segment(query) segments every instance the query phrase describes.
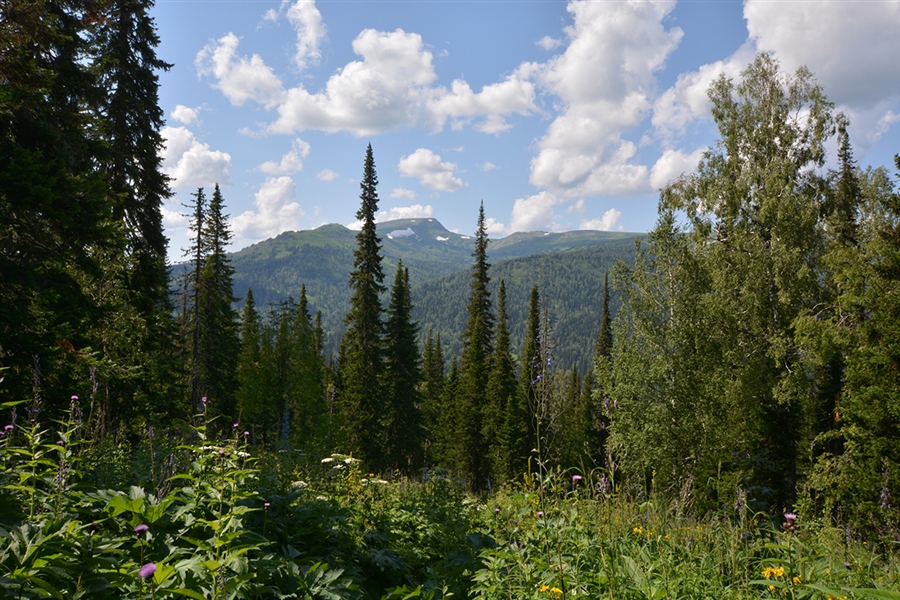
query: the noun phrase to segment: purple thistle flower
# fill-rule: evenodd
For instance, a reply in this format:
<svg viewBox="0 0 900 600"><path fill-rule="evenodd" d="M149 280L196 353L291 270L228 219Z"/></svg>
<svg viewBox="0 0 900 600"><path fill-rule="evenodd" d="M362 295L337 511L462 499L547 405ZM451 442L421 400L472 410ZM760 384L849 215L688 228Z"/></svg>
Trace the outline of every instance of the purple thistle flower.
<svg viewBox="0 0 900 600"><path fill-rule="evenodd" d="M270 504L269 502L265 502L263 506L266 511L270 506Z"/></svg>
<svg viewBox="0 0 900 600"><path fill-rule="evenodd" d="M61 446L65 444L64 443L62 440L58 440L55 444Z"/></svg>
<svg viewBox="0 0 900 600"><path fill-rule="evenodd" d="M572 476L572 480L573 484L578 482L582 480L583 479L581 475L577 475L577 474Z"/></svg>
<svg viewBox="0 0 900 600"><path fill-rule="evenodd" d="M538 517L543 517L544 515L543 511L538 511L537 514Z"/></svg>
<svg viewBox="0 0 900 600"><path fill-rule="evenodd" d="M498 514L500 512L500 508L498 507L496 507L495 510L495 514Z"/></svg>
<svg viewBox="0 0 900 600"><path fill-rule="evenodd" d="M146 564L141 567L139 573L141 578L146 579L152 576L156 570L156 564L151 562Z"/></svg>
<svg viewBox="0 0 900 600"><path fill-rule="evenodd" d="M140 524L134 528L134 531L137 535L142 537L149 529L148 525L144 524Z"/></svg>
<svg viewBox="0 0 900 600"><path fill-rule="evenodd" d="M244 431L243 434L245 437L250 435L250 432L248 431Z"/></svg>
<svg viewBox="0 0 900 600"><path fill-rule="evenodd" d="M784 514L784 518L788 521L796 521L797 517L798 516L794 513L789 512Z"/></svg>
<svg viewBox="0 0 900 600"><path fill-rule="evenodd" d="M233 429L237 429L239 426L238 422L233 424Z"/></svg>
<svg viewBox="0 0 900 600"><path fill-rule="evenodd" d="M10 424L9 424L4 427L5 432L6 431L10 431L14 429L14 426Z"/></svg>
<svg viewBox="0 0 900 600"><path fill-rule="evenodd" d="M201 398L201 401L204 405L207 404L207 400L208 401L206 396L205 396Z"/></svg>
<svg viewBox="0 0 900 600"><path fill-rule="evenodd" d="M72 401L78 401L79 399L80 398L76 395L72 395L71 398Z"/></svg>

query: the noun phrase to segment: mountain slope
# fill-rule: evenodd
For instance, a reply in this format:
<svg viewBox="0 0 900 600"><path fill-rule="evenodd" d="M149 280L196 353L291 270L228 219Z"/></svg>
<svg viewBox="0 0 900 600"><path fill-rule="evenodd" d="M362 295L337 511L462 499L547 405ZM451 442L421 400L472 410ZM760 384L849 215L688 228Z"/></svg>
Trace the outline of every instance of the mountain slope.
<svg viewBox="0 0 900 600"><path fill-rule="evenodd" d="M636 234L613 232L577 231L562 233L529 232L515 234L489 243L488 258L494 264L491 273L495 287L501 278L507 278L513 339L518 343L531 286L536 283L551 300L551 315L557 322L560 362L585 364L596 332L587 335L592 314L598 312L603 273L618 259L632 260ZM336 352L344 328L343 319L349 304L350 292L347 283L352 266L356 232L334 223L311 230L285 233L232 254L235 295L242 298L251 287L258 307L264 313L269 305L292 297L297 300L301 285L305 283L310 309L322 311L326 352ZM449 357L460 349L459 336L464 328L468 289L468 271L471 265L475 238L447 231L436 219L404 219L377 224L382 241L386 284L392 283L398 259L409 269L415 318L421 321L423 337L429 327L442 332ZM183 272L184 266L176 264L173 273ZM570 335L577 328L579 335Z"/></svg>

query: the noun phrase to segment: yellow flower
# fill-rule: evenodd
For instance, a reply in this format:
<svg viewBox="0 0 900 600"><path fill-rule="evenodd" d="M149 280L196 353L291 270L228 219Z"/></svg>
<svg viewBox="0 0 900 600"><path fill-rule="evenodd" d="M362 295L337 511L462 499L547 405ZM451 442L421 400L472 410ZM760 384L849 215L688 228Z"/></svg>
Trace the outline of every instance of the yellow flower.
<svg viewBox="0 0 900 600"><path fill-rule="evenodd" d="M634 527L633 529L633 533L636 534L641 534L643 531L641 527Z"/></svg>
<svg viewBox="0 0 900 600"><path fill-rule="evenodd" d="M776 589L776 587L772 585L770 585L769 584L768 589L770 592L774 592Z"/></svg>
<svg viewBox="0 0 900 600"><path fill-rule="evenodd" d="M551 588L550 587L546 585L542 585L540 589L541 594L542 593L547 591Z"/></svg>
<svg viewBox="0 0 900 600"><path fill-rule="evenodd" d="M785 576L784 575L784 567L767 567L763 570L762 574L766 580Z"/></svg>
<svg viewBox="0 0 900 600"><path fill-rule="evenodd" d="M792 581L793 581L794 584L798 584L801 583L801 578L798 576L794 576Z"/></svg>

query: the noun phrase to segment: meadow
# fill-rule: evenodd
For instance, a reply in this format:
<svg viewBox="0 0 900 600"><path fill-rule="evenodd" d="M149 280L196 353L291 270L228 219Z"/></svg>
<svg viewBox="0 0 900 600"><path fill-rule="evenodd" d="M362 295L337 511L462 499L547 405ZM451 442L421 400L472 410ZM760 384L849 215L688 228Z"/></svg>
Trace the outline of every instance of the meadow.
<svg viewBox="0 0 900 600"><path fill-rule="evenodd" d="M850 530L807 518L800 505L794 514L772 515L755 512L738 493L734 504L700 512L687 494L673 500L643 498L639 489L621 490L604 473L548 470L537 464L518 480L488 495L473 495L446 471L424 471L416 481L367 472L364 464L350 456L309 457L287 448L264 451L254 448L239 422L224 427L206 422L183 431L147 429L145 435L130 441L113 433L94 439L74 397L65 420L48 424L20 409L15 423L5 425L0 441L0 598L184 598L207 599L258 598L359 599L453 598L554 600L566 597L635 599L900 598L900 554L896 543L898 524L882 523L883 535L866 538ZM17 406L0 404L4 415Z"/></svg>

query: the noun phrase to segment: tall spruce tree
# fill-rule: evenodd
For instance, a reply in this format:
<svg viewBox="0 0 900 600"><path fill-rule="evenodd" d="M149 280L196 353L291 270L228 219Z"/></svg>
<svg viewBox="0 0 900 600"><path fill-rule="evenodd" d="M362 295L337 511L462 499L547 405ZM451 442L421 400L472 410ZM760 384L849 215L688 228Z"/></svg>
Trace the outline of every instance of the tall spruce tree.
<svg viewBox="0 0 900 600"><path fill-rule="evenodd" d="M123 226L127 242L125 253L128 258L125 284L130 294L130 301L138 307L150 330L149 342L160 339L159 330L169 312L167 267L166 262L167 240L164 235L161 210L163 201L171 195L168 176L161 170L163 141L159 131L164 125L163 111L158 102L158 72L168 70L173 66L157 58L156 49L160 42L150 11L154 4L153 0L113 0L108 3L99 29L95 51L99 86L107 93L100 109L103 124L101 131L108 150L104 166L110 181L114 220Z"/></svg>
<svg viewBox="0 0 900 600"><path fill-rule="evenodd" d="M456 422L457 445L454 454L456 468L466 475L475 489L483 489L488 482L489 470L487 455L488 443L483 436L482 425L487 403L486 392L493 351L493 329L494 321L489 286L490 281L487 254L488 242L483 202L480 207L475 239L474 262L471 272L467 327L463 335L463 347L460 366L460 394L454 411L457 417Z"/></svg>
<svg viewBox="0 0 900 600"><path fill-rule="evenodd" d="M508 327L507 300L505 280L501 280L498 291L498 309L493 359L486 392L488 400L483 427L483 435L489 444L490 473L493 482L498 485L515 476L512 467L516 462L512 456L513 448L511 441L515 429L514 425L516 404L516 372Z"/></svg>
<svg viewBox="0 0 900 600"><path fill-rule="evenodd" d="M232 236L228 222L228 217L224 212L224 201L218 184L216 184L205 217L205 234L200 241L204 247L205 261L200 273L198 294L199 312L199 368L202 373L200 379L203 383L201 393L213 401L216 413L223 415L230 420L236 415L237 363L240 350L237 316L232 304L238 299L233 296L233 279L234 269L226 252Z"/></svg>
<svg viewBox="0 0 900 600"><path fill-rule="evenodd" d="M434 458L432 449L435 445L439 429L439 423L443 405L443 392L445 377L443 351L439 332L435 338L429 328L423 354L422 410L425 433L424 448L425 465L430 465Z"/></svg>
<svg viewBox="0 0 900 600"><path fill-rule="evenodd" d="M361 205L355 216L363 224L356 236L357 247L354 253L354 265L349 282L352 293L350 308L345 318L347 329L342 339L339 365L341 384L339 400L346 450L367 461L375 468L384 468L383 433L380 419L383 409L382 375L384 370L384 328L380 295L385 291L380 239L377 235L375 221L378 204L377 179L371 143L367 147L360 195Z"/></svg>
<svg viewBox="0 0 900 600"><path fill-rule="evenodd" d="M409 471L420 468L423 460L424 426L421 405L420 383L422 379L422 369L418 346L418 324L411 320L412 305L409 286L409 270L403 267L402 260L398 260L398 265L387 312L385 343L385 370L384 389L390 404L384 412L386 419L385 427L386 433L385 447L388 465Z"/></svg>
<svg viewBox="0 0 900 600"><path fill-rule="evenodd" d="M530 457L541 458L533 455L539 448L540 423L544 416L542 402L543 390L546 384L541 338L541 312L540 297L537 286L533 286L530 294L528 315L520 360L520 373L517 397L514 409L509 414L512 421L510 426L512 445L513 469L518 473L525 472Z"/></svg>

